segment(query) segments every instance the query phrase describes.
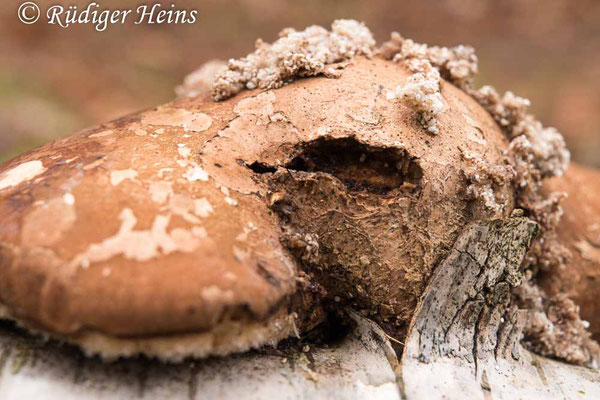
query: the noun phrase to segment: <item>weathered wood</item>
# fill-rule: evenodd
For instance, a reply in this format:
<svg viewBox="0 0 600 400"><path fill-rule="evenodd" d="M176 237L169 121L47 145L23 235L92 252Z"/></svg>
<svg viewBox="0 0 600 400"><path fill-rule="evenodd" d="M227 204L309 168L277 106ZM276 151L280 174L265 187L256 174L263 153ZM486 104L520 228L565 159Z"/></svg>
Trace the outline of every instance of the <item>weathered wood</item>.
<svg viewBox="0 0 600 400"><path fill-rule="evenodd" d="M398 400L400 396L394 372L395 355L382 330L372 322L353 314L357 326L340 344L327 348L313 348L307 353L302 352L281 354L275 352L253 353L177 364L165 364L154 360L136 359L107 363L83 357L79 351L69 346L59 346L55 343L45 343L30 337L6 324L0 327L0 343L2 350L0 378L0 400L36 399L41 400L135 399L259 399L372 399Z"/></svg>
<svg viewBox="0 0 600 400"><path fill-rule="evenodd" d="M510 290L521 283L520 265L537 231L536 224L525 218L513 218L505 220L487 221L471 224L458 239L449 255L436 270L430 281L412 321L402 360L401 373L401 386L406 399L529 399L600 398L600 377L597 372L538 357L522 348L519 341L522 316L519 311L510 306Z"/></svg>

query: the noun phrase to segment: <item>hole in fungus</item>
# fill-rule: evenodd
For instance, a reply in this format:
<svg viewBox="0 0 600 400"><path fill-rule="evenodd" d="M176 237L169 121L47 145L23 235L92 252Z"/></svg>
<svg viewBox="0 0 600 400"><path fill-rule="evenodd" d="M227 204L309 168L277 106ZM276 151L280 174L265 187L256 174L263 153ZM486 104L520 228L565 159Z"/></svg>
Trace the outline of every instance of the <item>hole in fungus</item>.
<svg viewBox="0 0 600 400"><path fill-rule="evenodd" d="M247 164L247 167L253 171L254 172L259 174L272 173L276 172L276 167L273 167L261 162L256 161L251 164Z"/></svg>
<svg viewBox="0 0 600 400"><path fill-rule="evenodd" d="M284 352L291 351L292 354L298 352L307 344L311 347L318 347L322 348L329 347L335 347L344 341L352 331L356 323L346 316L344 313L331 311L325 314L323 321L304 332L300 338L292 337L282 340L278 345L278 349Z"/></svg>
<svg viewBox="0 0 600 400"><path fill-rule="evenodd" d="M351 137L349 138L321 138L302 144L297 153L283 168L290 170L314 173L320 172L334 176L342 182L350 192L367 192L375 194L384 195L398 188L411 190L419 187L423 176L423 171L414 158L409 155L404 149L389 147L377 147L364 144ZM253 171L260 174L275 173L277 167L256 161L246 166Z"/></svg>

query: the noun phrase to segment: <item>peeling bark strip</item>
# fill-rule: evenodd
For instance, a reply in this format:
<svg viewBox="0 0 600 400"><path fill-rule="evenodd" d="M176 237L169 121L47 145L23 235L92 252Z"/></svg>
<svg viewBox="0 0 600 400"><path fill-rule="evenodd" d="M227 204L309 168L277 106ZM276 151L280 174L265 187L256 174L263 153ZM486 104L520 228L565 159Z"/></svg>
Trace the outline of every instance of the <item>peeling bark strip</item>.
<svg viewBox="0 0 600 400"><path fill-rule="evenodd" d="M448 256L436 270L422 297L411 324L401 364L401 387L404 399L511 399L598 398L600 394L600 376L594 371L538 357L521 347L520 341L523 314L510 304L510 290L522 283L521 264L538 230L537 224L526 218L517 218L472 223L460 235Z"/></svg>
<svg viewBox="0 0 600 400"><path fill-rule="evenodd" d="M511 289L520 285L523 277L520 271L520 265L537 232L537 224L526 218L514 218L505 220L483 221L470 225L457 240L449 255L433 275L412 322L412 330L418 332L419 349L417 358L422 362L430 362L441 356L451 356L465 358L476 363L477 359L491 353L496 347L496 334L510 300Z"/></svg>

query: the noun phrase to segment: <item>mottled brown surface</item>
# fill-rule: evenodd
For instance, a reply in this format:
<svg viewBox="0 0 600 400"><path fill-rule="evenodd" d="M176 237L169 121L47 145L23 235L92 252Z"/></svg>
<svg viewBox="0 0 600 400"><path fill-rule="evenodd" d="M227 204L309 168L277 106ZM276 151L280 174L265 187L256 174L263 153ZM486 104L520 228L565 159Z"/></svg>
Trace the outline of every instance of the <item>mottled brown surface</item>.
<svg viewBox="0 0 600 400"><path fill-rule="evenodd" d="M540 277L542 288L552 295L563 291L581 307L581 318L590 322L590 330L596 340L600 339L600 304L599 299L600 262L600 171L572 164L566 174L560 178L554 178L545 184L545 189L549 191L567 192L568 198L563 202L564 214L557 229L559 241L569 249L571 254L570 260L565 267L542 273Z"/></svg>
<svg viewBox="0 0 600 400"><path fill-rule="evenodd" d="M295 171L294 158L307 151L299 150L288 156L264 152L270 158L275 156L280 162L267 161L267 165L288 166L279 170L271 180L271 187L277 194L271 199L287 230L286 242L304 261L307 272L313 273L329 292L365 312L396 335L401 337L433 268L445 255L465 223L486 214L481 203L467 201L465 172L469 166L462 156L464 150L482 155L485 160L493 165L502 163L501 151L507 147L504 137L489 115L464 93L448 83L443 83L442 92L447 111L440 116L440 135L435 136L428 133L418 124L413 110L385 99L386 91L402 83L410 73L402 67L375 59L371 62L359 57L345 72L340 82L349 82L341 86L338 80L309 80L300 82L299 88L278 90L279 110L291 110L285 113L300 135L309 141L309 147L318 147L315 139L330 143L319 157L326 158L335 153L348 154L357 143L336 142L341 138L354 137L363 148L348 169L365 164L376 167L383 149L396 149L400 163L413 164L418 173L411 174L408 164L402 173L407 176L401 185L378 172L393 189L383 192L367 184L375 180L365 166L362 172L366 184L348 183L338 171L327 171L327 165L322 165L320 170ZM512 205L512 190L508 185L499 189ZM358 156L361 152L366 155L362 164ZM285 96L285 92L293 92L295 96Z"/></svg>
<svg viewBox="0 0 600 400"><path fill-rule="evenodd" d="M369 274L350 273L351 282L357 282L361 308L384 313L380 321L391 327L406 322L433 266L445 255L459 230L468 222L485 214L481 204L464 200L466 185L464 151L481 154L491 164L502 163L506 140L489 115L467 95L446 82L441 89L448 111L439 116L441 135L429 135L416 123L415 112L386 99L386 91L403 83L408 73L402 66L376 58L371 61L358 56L339 79L315 78L300 81L275 91L245 93L220 104L205 98L188 99L140 113L44 146L2 166L0 204L2 254L0 298L17 318L45 331L74 336L83 330L130 338L177 333L207 331L223 320L264 321L278 308L290 306L290 296L295 288L295 263L281 246L279 222L267 205L274 203L269 174L254 172L247 166L258 162L270 168L285 167L318 137L327 140L347 138L373 149L390 149L420 168L418 175L408 165L401 180L381 175L381 163L363 177L363 167L342 171L288 171L295 184L305 178L317 184L314 193L282 186L307 201L295 216L307 232L319 235L324 255L338 247L340 253L324 260L351 267L357 265L359 252L369 257ZM341 225L317 219L325 204L339 209L332 212L354 227L342 232ZM34 163L20 181L13 168L32 161L41 161L44 170L37 171ZM215 210L207 215L193 201L204 197ZM391 183L391 196L371 189L383 181ZM138 220L133 231L147 231L154 225L155 233L131 233L132 215ZM331 282L321 276L330 296L346 294L332 290ZM58 221L43 210L53 210L69 217ZM169 217L167 229L156 228L157 219ZM348 185L349 174L357 174L358 186ZM498 189L511 199L509 186ZM298 229L299 225L282 223L286 229Z"/></svg>
<svg viewBox="0 0 600 400"><path fill-rule="evenodd" d="M196 106L187 105L187 109L198 115L209 114L212 122L208 130L186 132L178 125L180 117L169 121L162 113L165 125L156 126L139 123L156 112L149 110L47 145L3 165L0 180L14 167L33 160L40 160L46 170L33 179L0 191L1 239L0 298L17 317L38 328L63 335L74 335L86 329L119 336L155 335L203 331L224 320L264 320L280 307L289 305L289 296L295 286L294 263L278 243L279 229L275 217L269 215L263 201L252 194L230 193L238 205L229 205L216 179L190 181L186 173L192 161L199 161L198 149L232 118L230 106L198 101ZM169 219L167 231L172 241L170 249L153 247L152 243L167 245L168 240L160 236L121 237L116 245L123 248L114 252L100 251L87 267L84 254L92 246L115 236L124 226L124 209L130 209L137 220L133 231L148 231L161 215ZM196 213L193 201L204 197L214 210L206 216L202 206ZM178 144L186 144L191 151L187 158L180 155ZM76 216L66 221L56 217L67 214ZM74 204L68 204L67 192L73 196ZM183 168L177 161L189 163Z"/></svg>

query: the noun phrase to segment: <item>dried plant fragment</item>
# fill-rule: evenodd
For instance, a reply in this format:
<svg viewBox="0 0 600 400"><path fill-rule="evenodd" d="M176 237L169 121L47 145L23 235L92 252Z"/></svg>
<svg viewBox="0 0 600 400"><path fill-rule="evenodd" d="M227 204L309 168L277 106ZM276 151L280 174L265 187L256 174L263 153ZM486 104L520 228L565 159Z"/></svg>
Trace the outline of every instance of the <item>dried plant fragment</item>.
<svg viewBox="0 0 600 400"><path fill-rule="evenodd" d="M360 54L371 56L375 45L375 41L370 31L365 25L354 20L337 20L333 22L331 32L320 26L311 26L302 31L297 31L291 28L285 29L279 34L280 38L272 44L266 43L259 39L256 43L256 50L245 57L229 60L226 70L217 75L213 84L213 100L218 101L226 99L245 89L269 89L278 88L298 78L322 74L336 76L336 69L331 64L342 62Z"/></svg>

